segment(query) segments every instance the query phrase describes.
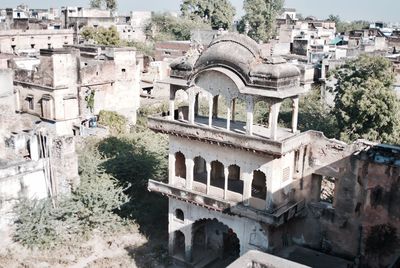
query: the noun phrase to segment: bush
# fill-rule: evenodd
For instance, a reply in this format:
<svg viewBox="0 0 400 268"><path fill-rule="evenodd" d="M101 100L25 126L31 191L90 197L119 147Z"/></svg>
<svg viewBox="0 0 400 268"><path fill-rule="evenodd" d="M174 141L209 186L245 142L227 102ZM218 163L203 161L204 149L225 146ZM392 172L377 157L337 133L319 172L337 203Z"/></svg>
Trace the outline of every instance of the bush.
<svg viewBox="0 0 400 268"><path fill-rule="evenodd" d="M98 123L104 126L110 127L109 128L111 136L112 135L117 135L125 133L128 131L128 120L123 116L115 112L111 111L106 111L102 110L99 114L99 118Z"/></svg>
<svg viewBox="0 0 400 268"><path fill-rule="evenodd" d="M64 244L73 243L90 237L93 230L98 229L105 233L111 232L118 228L122 227L126 222L114 213L117 210L128 201L127 196L123 193L123 189L112 176L104 172L100 167L102 161L99 157L99 153L94 148L85 148L84 158L80 160L80 167L81 185L69 196L61 196L56 199L33 200L33 201L24 200L17 205L15 210L17 217L16 225L15 240L26 246L31 248L48 249Z"/></svg>

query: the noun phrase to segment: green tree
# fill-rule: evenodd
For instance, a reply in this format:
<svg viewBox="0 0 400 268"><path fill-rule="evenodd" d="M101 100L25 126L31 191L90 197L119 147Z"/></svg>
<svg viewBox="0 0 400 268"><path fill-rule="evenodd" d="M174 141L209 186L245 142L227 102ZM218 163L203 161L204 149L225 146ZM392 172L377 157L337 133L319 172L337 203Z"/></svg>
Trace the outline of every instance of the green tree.
<svg viewBox="0 0 400 268"><path fill-rule="evenodd" d="M199 19L211 25L212 29L217 29L221 28L228 29L232 26L233 19L235 15L235 9L229 0L184 0L181 6L181 10L183 17L194 19Z"/></svg>
<svg viewBox="0 0 400 268"><path fill-rule="evenodd" d="M99 45L116 46L121 45L121 40L117 31L116 27L113 26L107 29L102 27L96 28L90 27L86 27L81 31L81 35L84 39L84 40L89 42L91 41Z"/></svg>
<svg viewBox="0 0 400 268"><path fill-rule="evenodd" d="M366 139L379 142L399 144L400 138L400 104L393 89L394 75L391 62L383 57L363 55L358 58L347 62L342 66L336 69L333 74L337 81L336 85L333 91L335 95L334 106L333 112L336 117L340 134L340 139L349 142L358 139Z"/></svg>
<svg viewBox="0 0 400 268"><path fill-rule="evenodd" d="M335 15L331 14L332 15L329 15L327 20L330 21L332 21L336 23L337 26L340 22L341 21L339 15Z"/></svg>
<svg viewBox="0 0 400 268"><path fill-rule="evenodd" d="M248 26L248 35L252 38L257 41L268 41L274 33L275 27L275 21L277 16L282 10L284 4L284 0L244 0L244 9L246 13L242 19ZM240 31L244 31L243 27Z"/></svg>
<svg viewBox="0 0 400 268"><path fill-rule="evenodd" d="M197 29L207 30L211 28L210 25L203 22L198 19L191 19L183 17L177 18L167 14L161 13L159 14L153 14L150 22L146 27L146 32L149 37L154 41L177 40L190 40L191 36L191 31Z"/></svg>
<svg viewBox="0 0 400 268"><path fill-rule="evenodd" d="M90 7L93 8L102 8L103 6L107 9L112 10L116 10L117 6L117 1L115 0L90 0Z"/></svg>

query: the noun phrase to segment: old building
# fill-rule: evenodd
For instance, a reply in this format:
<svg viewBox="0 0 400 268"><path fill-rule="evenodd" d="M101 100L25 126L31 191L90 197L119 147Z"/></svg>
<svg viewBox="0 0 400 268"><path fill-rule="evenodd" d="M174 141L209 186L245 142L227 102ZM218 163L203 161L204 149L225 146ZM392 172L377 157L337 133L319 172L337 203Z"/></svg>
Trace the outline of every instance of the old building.
<svg viewBox="0 0 400 268"><path fill-rule="evenodd" d="M61 48L65 45L73 45L73 30L63 30L43 29L41 30L8 30L0 31L0 53L6 53L10 54L17 53L21 53L25 51L39 51L40 49L44 49Z"/></svg>
<svg viewBox="0 0 400 268"><path fill-rule="evenodd" d="M51 197L70 192L72 187L76 187L79 182L78 169L78 160L75 151L75 144L72 136L57 136L50 132L33 117L25 114L20 114L16 113L16 103L13 84L13 72L9 69L1 69L0 74L0 192L0 230L6 224L12 223L13 215L13 206L20 200L25 198L36 199Z"/></svg>
<svg viewBox="0 0 400 268"><path fill-rule="evenodd" d="M79 134L81 123L98 114L101 110L114 111L126 116L132 124L136 122L136 112L139 107L140 83L134 48L108 48L79 46L71 47L60 49L40 50L40 64L31 68L26 68L29 64L18 64L19 60L14 60L11 67L15 70L14 84L17 101L17 111L37 116L52 129L58 135ZM32 61L30 58L24 61Z"/></svg>
<svg viewBox="0 0 400 268"><path fill-rule="evenodd" d="M199 267L219 259L223 259L225 265L252 249L277 254L289 246L295 245L310 248L344 258L351 263L372 261L367 242L373 226L390 223L398 230L400 214L395 204L399 201L398 180L400 169L400 148L373 144L361 141L351 145L325 138L322 133L313 131L301 133L297 130L299 95L307 91L300 85L300 70L280 58L264 57L257 43L243 35L229 34L217 38L199 55L191 55L173 63L170 78L170 103L168 115L149 117L149 128L169 135L169 175L167 183L149 181L149 190L161 193L169 198L169 245L170 253L176 261ZM289 130L279 126L278 121L280 106L285 99L292 103L292 126ZM265 102L269 108L267 126L254 122L254 107L261 102ZM175 97L182 94L188 94L188 104L183 103L176 109Z"/></svg>

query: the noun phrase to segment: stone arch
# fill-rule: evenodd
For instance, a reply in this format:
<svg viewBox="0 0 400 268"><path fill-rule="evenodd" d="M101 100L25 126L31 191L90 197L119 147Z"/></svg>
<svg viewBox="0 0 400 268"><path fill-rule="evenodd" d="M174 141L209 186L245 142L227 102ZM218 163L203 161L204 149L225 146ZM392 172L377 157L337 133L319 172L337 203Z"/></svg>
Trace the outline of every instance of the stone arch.
<svg viewBox="0 0 400 268"><path fill-rule="evenodd" d="M239 194L243 195L243 182L241 179L241 170L239 166L235 164L228 166L228 187L227 185L228 190Z"/></svg>
<svg viewBox="0 0 400 268"><path fill-rule="evenodd" d="M187 105L188 99L188 92L185 90L180 88L178 89L177 89L173 92L173 96L174 100L178 102L178 103L181 102L186 102Z"/></svg>
<svg viewBox="0 0 400 268"><path fill-rule="evenodd" d="M210 182L211 186L218 187L216 188L224 189L225 179L224 164L217 160L215 160L211 162L211 171Z"/></svg>
<svg viewBox="0 0 400 268"><path fill-rule="evenodd" d="M186 179L186 161L185 155L181 152L179 151L175 153L175 176L178 177L185 179Z"/></svg>
<svg viewBox="0 0 400 268"><path fill-rule="evenodd" d="M206 165L206 161L203 157L199 156L196 156L194 159L193 179L195 181L203 183L206 183L207 179L207 172Z"/></svg>
<svg viewBox="0 0 400 268"><path fill-rule="evenodd" d="M201 255L197 253L206 251L213 254L206 254L215 258L229 259L233 261L240 256L240 240L237 234L233 228L231 228L227 222L214 218L202 218L195 221L192 226L192 244L193 256Z"/></svg>

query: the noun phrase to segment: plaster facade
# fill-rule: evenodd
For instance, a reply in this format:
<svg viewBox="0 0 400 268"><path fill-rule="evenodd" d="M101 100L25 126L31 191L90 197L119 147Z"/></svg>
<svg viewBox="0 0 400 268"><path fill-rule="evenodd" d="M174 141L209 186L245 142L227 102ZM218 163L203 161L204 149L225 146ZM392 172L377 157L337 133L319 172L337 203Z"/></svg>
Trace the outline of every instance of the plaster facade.
<svg viewBox="0 0 400 268"><path fill-rule="evenodd" d="M199 257L204 261L216 258L234 259L252 249L277 254L282 250L294 245L310 248L345 259L341 264L378 266L374 254L367 250L372 228L381 224L390 224L399 233L400 223L396 204L399 200L398 188L400 148L361 141L349 145L339 141L326 139L322 133L314 131L301 133L297 130L298 96L306 91L301 86L301 71L277 58L263 58L258 51L258 45L243 36L235 35L225 35L213 41L206 50L196 55L189 55L171 64L169 113L149 118L149 127L155 131L170 135L168 184L149 180L148 189L169 196L169 236L170 253L176 260L193 266L200 265ZM282 99L292 99L292 129L282 129L277 123L280 105ZM270 107L267 125L253 124L253 106L260 101L266 101ZM179 91L188 95L188 104L175 108L175 101ZM235 117L235 104L243 101L245 112L241 121ZM220 229L214 233L222 233L226 239L220 240L207 230L213 230L219 223ZM379 260L386 265L397 255L393 254ZM213 244L223 248L221 255L217 256L210 251L218 252ZM240 250L237 255L234 250L238 241ZM202 251L197 250L200 244Z"/></svg>

